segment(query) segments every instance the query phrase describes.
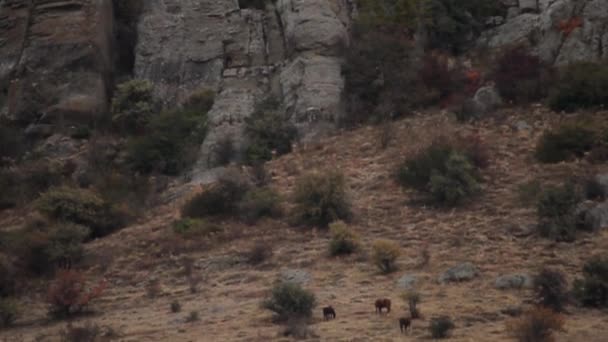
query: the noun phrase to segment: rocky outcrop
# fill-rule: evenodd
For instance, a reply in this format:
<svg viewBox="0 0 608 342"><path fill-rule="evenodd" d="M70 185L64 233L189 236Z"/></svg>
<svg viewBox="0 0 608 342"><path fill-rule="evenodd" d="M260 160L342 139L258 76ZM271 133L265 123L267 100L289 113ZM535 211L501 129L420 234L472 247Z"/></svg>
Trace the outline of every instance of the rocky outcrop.
<svg viewBox="0 0 608 342"><path fill-rule="evenodd" d="M515 44L528 44L536 54L546 61L558 65L562 65L577 61L598 61L608 57L608 2L604 0L520 0L518 1L502 1L510 8L503 24L485 32L479 40L479 44L495 49Z"/></svg>
<svg viewBox="0 0 608 342"><path fill-rule="evenodd" d="M35 126L51 127L59 123L72 122L90 122L99 115L107 111L108 90L111 86L113 13L111 0L48 0L44 1L22 0L7 0L0 3L0 90L5 100L1 113L12 120L30 126L29 132L52 131L52 129L40 130Z"/></svg>
<svg viewBox="0 0 608 342"><path fill-rule="evenodd" d="M156 92L168 106L178 104L200 88L212 88L217 94L215 103L209 114L210 120L209 134L202 147L197 171L206 170L215 166L214 151L219 142L230 138L237 151L245 144L243 132L244 119L252 114L258 101L268 95L282 99L286 119L292 120L306 136L328 123L330 125L341 112L341 100L343 85L339 53L348 43L348 28L350 21L350 7L345 0L280 0L268 3L265 10L239 8L236 0L164 0L148 2L139 23L134 76L151 80L156 86ZM197 172L195 180L207 179L203 173Z"/></svg>

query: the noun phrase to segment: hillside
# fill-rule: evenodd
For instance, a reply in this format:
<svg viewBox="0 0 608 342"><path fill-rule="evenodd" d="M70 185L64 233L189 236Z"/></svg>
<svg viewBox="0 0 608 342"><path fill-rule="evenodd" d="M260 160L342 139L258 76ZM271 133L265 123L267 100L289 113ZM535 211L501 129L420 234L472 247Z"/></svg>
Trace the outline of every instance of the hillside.
<svg viewBox="0 0 608 342"><path fill-rule="evenodd" d="M319 303L310 326L315 341L374 341L429 340L428 324L430 317L446 314L452 317L456 326L450 341L510 341L505 325L513 318L501 312L508 308L529 306L531 290L497 290L493 284L498 275L517 273L533 273L542 266L556 267L565 273L570 282L577 277L587 257L605 251L608 244L608 231L585 234L572 243L560 243L541 238L528 230L537 221L533 204L520 203L519 186L534 179L549 183L558 182L571 175L590 175L607 171L604 165L596 165L581 161L547 165L537 163L532 157L535 144L542 131L563 119L539 106L505 110L474 124L460 124L442 113L426 113L394 122L394 138L385 150L378 145L382 127L366 126L350 131L343 131L314 143L297 147L296 151L268 163L267 168L272 176L271 186L283 195L288 206L295 178L311 170L339 169L345 174L353 204L354 218L351 227L362 236L363 251L351 257L331 258L328 254L328 234L324 231L290 227L286 219L267 219L251 227L229 219L220 224L228 231L212 238L186 243L176 238L170 223L179 216L180 201L151 210L138 223L109 236L85 245L90 258L85 273L93 279L106 278L108 290L93 307L93 313L71 321L78 326L90 321L102 327L111 327L121 341L290 341L279 336L280 326L272 323L270 313L260 308L260 303L282 271L289 271L310 276L304 286L314 292ZM489 149L490 165L484 172L483 194L463 207L448 210L422 206L411 202L412 194L401 190L392 176L398 164L434 137L457 133L477 133ZM0 332L0 341L55 341L65 322L48 322L40 292L23 299L24 315L11 330ZM605 312L568 306L565 330L557 335L557 341L605 341L608 336L608 316ZM417 276L416 288L422 299L420 306L424 319L414 321L412 331L405 337L400 335L396 319L405 313L397 280L406 274ZM370 243L379 237L398 241L402 251L397 272L382 276L369 261ZM475 279L460 283L439 284L436 279L442 271L461 262L472 262L481 271ZM273 256L259 266L248 265L242 256L258 240L274 252ZM185 257L193 259L195 273L202 277L199 293L190 293L182 270ZM383 296L393 300L393 310L388 316L374 314L374 300ZM323 321L319 307L332 304L337 312L337 320ZM160 285L154 299L148 296L148 284L156 279ZM2 224L17 224L19 213L3 215ZM418 267L425 245L431 258L427 266ZM184 320L192 310L199 313L201 320L189 323ZM182 304L181 313L171 313L169 304L176 300ZM588 115L603 119L607 112L596 112Z"/></svg>

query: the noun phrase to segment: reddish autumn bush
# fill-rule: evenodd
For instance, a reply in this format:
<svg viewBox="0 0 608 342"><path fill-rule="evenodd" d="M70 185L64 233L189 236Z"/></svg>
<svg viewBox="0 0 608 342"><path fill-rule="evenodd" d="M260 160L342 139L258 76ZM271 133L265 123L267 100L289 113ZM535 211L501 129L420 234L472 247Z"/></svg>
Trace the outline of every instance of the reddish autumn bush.
<svg viewBox="0 0 608 342"><path fill-rule="evenodd" d="M81 272L73 270L60 270L57 274L47 293L47 300L50 305L50 314L54 317L60 318L70 316L79 313L93 300L100 297L107 284L103 281L92 287L87 287L87 282L84 276Z"/></svg>
<svg viewBox="0 0 608 342"><path fill-rule="evenodd" d="M504 52L498 59L492 76L502 97L516 103L526 103L539 100L547 96L548 85L552 77L552 73L550 67L537 56L531 55L524 46L516 46Z"/></svg>

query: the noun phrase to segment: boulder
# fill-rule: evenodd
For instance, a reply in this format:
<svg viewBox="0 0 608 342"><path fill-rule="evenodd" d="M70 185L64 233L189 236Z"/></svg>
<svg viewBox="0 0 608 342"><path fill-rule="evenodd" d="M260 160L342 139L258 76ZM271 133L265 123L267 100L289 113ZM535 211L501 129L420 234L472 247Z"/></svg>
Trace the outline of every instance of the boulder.
<svg viewBox="0 0 608 342"><path fill-rule="evenodd" d="M286 269L281 272L280 277L281 282L289 282L301 285L306 285L311 279L310 273L304 270L296 269Z"/></svg>
<svg viewBox="0 0 608 342"><path fill-rule="evenodd" d="M600 203L586 202L579 205L576 211L577 217L579 218L579 222L582 226L583 229L591 231L597 231L601 229L608 228L608 201Z"/></svg>
<svg viewBox="0 0 608 342"><path fill-rule="evenodd" d="M495 287L499 289L518 289L526 287L530 287L532 284L532 279L529 275L525 274L511 274L509 275L502 275L498 277L495 281Z"/></svg>
<svg viewBox="0 0 608 342"><path fill-rule="evenodd" d="M523 12L534 12L538 10L538 5L537 0L519 0L519 9Z"/></svg>
<svg viewBox="0 0 608 342"><path fill-rule="evenodd" d="M471 280L478 276L479 272L476 266L469 262L465 262L450 268L443 273L438 277L438 283L458 282Z"/></svg>
<svg viewBox="0 0 608 342"><path fill-rule="evenodd" d="M418 282L418 278L416 276L412 275L405 275L398 279L397 281L397 285L400 289L409 290L413 289L417 282Z"/></svg>
<svg viewBox="0 0 608 342"><path fill-rule="evenodd" d="M486 86L478 89L473 99L477 104L479 108L482 112L482 114L486 114L492 112L498 108L504 103L497 89L493 86Z"/></svg>

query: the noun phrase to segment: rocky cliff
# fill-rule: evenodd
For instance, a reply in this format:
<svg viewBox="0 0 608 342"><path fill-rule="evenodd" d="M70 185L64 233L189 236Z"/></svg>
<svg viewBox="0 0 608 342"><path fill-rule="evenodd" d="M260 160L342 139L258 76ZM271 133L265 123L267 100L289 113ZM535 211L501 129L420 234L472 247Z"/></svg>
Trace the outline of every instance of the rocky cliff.
<svg viewBox="0 0 608 342"><path fill-rule="evenodd" d="M213 150L219 141L227 137L238 147L244 144L243 119L254 111L255 103L267 95L280 98L286 116L296 124L306 138L329 129L343 112L342 99L344 84L341 73L341 53L349 44L349 32L354 9L353 0L286 0L268 1L264 9L240 8L238 0L146 0L138 19L131 22L138 44L124 44L112 0L2 0L0 6L0 114L22 124L29 134L48 136L66 122L90 123L107 111L110 93L118 70L124 70L126 65L117 65L117 56L133 56L127 70L135 77L151 80L155 85L155 91L167 107L175 106L200 88L211 88L217 92L216 102L210 113L210 132L201 149L198 171L215 165ZM579 60L597 60L608 57L608 3L604 0L501 0L508 8L508 15L488 20L488 28L478 40L477 44L494 50L510 44L526 42L544 59L558 65Z"/></svg>

